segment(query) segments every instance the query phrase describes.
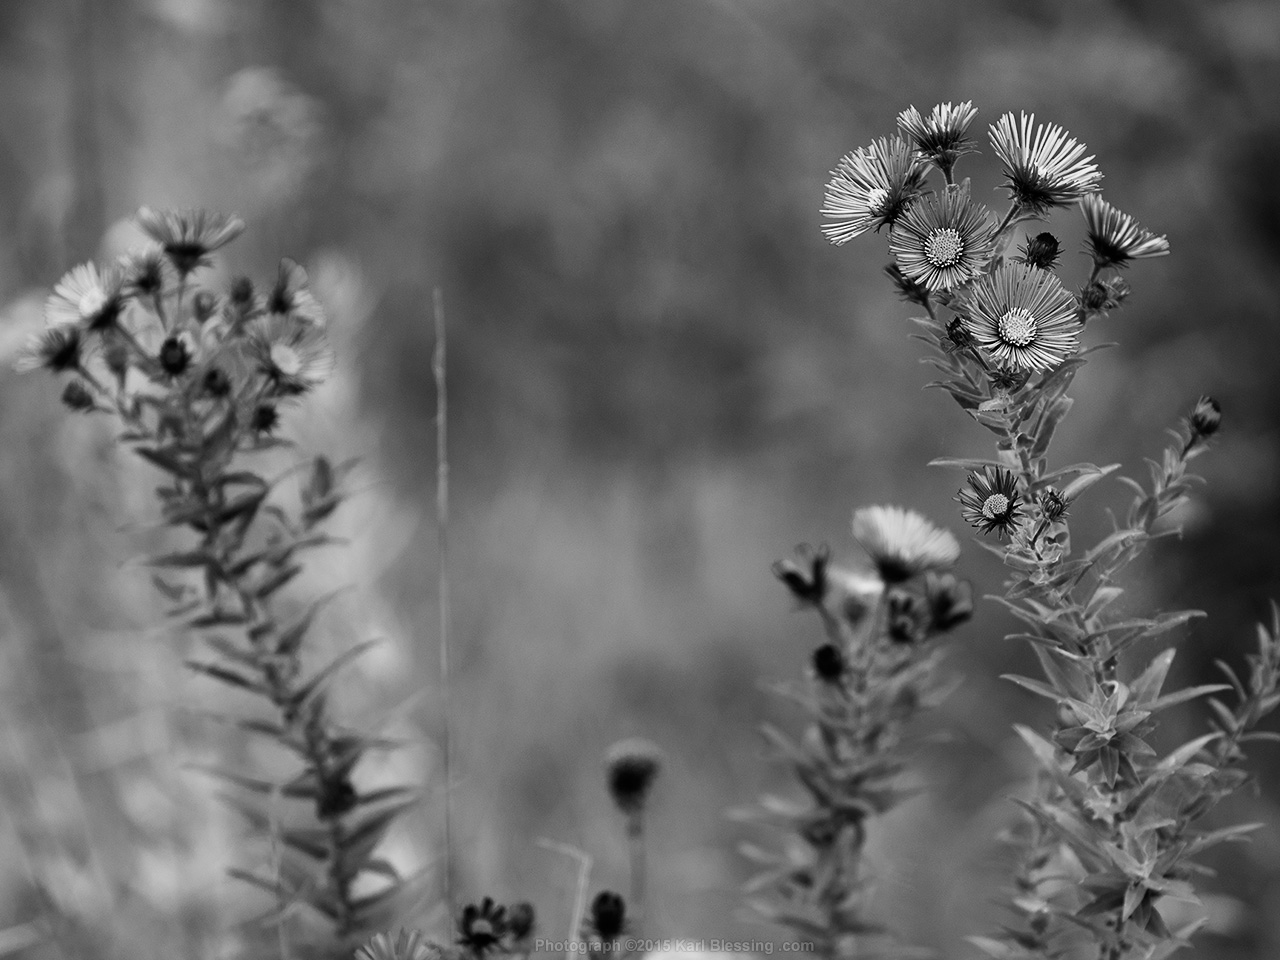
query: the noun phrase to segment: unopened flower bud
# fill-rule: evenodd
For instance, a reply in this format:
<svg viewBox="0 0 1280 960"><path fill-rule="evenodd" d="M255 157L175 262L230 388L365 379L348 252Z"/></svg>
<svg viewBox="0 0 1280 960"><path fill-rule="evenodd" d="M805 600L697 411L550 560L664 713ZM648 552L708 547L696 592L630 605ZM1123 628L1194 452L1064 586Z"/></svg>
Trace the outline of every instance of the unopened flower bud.
<svg viewBox="0 0 1280 960"><path fill-rule="evenodd" d="M1043 232L1028 240L1021 250L1023 262L1030 266L1042 269L1052 269L1056 264L1060 255L1060 247L1057 238L1049 232Z"/></svg>
<svg viewBox="0 0 1280 960"><path fill-rule="evenodd" d="M177 336L170 336L163 341L160 348L158 358L161 366L165 373L171 376L177 376L183 373L189 366L192 358L191 353L185 342Z"/></svg>
<svg viewBox="0 0 1280 960"><path fill-rule="evenodd" d="M590 929L604 941L611 941L617 938L625 929L626 915L625 902L621 896L611 891L602 891L593 900L590 909Z"/></svg>
<svg viewBox="0 0 1280 960"><path fill-rule="evenodd" d="M217 305L217 301L215 295L209 291L201 289L194 294L193 301L193 313L197 322L204 324L213 314Z"/></svg>
<svg viewBox="0 0 1280 960"><path fill-rule="evenodd" d="M642 811L652 785L661 769L663 753L657 745L643 738L630 738L614 744L606 753L605 762L608 789L619 809L630 815L636 816Z"/></svg>
<svg viewBox="0 0 1280 960"><path fill-rule="evenodd" d="M1199 399L1188 419L1189 425L1194 435L1200 438L1207 438L1218 432L1221 422L1221 409L1219 403L1213 398L1206 395Z"/></svg>
<svg viewBox="0 0 1280 960"><path fill-rule="evenodd" d="M831 643L827 643L820 646L814 650L812 657L812 665L817 676L825 682L835 684L840 682L846 670L846 662L844 656L838 647Z"/></svg>
<svg viewBox="0 0 1280 960"><path fill-rule="evenodd" d="M70 410L78 412L87 412L94 409L96 405L93 397L86 385L81 380L75 379L66 384L61 400Z"/></svg>
<svg viewBox="0 0 1280 960"><path fill-rule="evenodd" d="M797 560L777 560L772 567L775 576L787 586L798 601L807 605L821 605L828 588L827 569L830 553L826 545L815 548L803 544L796 550Z"/></svg>

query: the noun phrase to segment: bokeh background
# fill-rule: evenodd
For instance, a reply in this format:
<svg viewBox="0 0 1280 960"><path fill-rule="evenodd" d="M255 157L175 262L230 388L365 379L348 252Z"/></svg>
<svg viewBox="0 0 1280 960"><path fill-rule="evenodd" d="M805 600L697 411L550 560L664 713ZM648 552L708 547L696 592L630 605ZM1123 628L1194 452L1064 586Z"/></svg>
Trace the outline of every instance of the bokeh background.
<svg viewBox="0 0 1280 960"><path fill-rule="evenodd" d="M644 734L669 753L652 821L653 932L691 938L777 939L742 910L740 887L749 870L735 848L753 832L725 814L786 781L764 750L757 725L796 721L760 684L797 675L819 632L770 577L769 562L802 541L830 543L842 561L859 562L846 527L856 504L908 503L962 533L952 497L961 478L923 465L936 455L981 455L987 440L929 382L903 306L883 282L884 238L826 246L816 213L828 172L842 153L891 131L899 109L972 98L984 126L1012 108L1063 124L1098 156L1108 199L1170 238L1175 255L1133 267L1131 303L1087 334L1119 343L1085 367L1055 457L1122 463L1134 474L1201 391L1221 399L1227 423L1184 537L1148 554L1129 582L1129 608L1200 607L1210 617L1178 635L1177 680L1210 682L1214 657L1238 663L1280 582L1280 388L1276 278L1280 273L1280 6L1268 0L979 0L963 4L723 0L478 3L411 0L5 0L0 12L0 352L11 358L63 269L128 245L137 206L202 206L240 214L251 226L218 269L268 280L281 253L303 261L328 308L341 359L336 379L288 423L304 451L362 456L357 497L340 520L353 543L317 564L299 592L351 585L317 642L335 648L374 635L388 640L351 675L343 707L358 721L403 701L397 728L416 745L363 771L368 779L414 776L427 786L423 809L391 842L401 866L439 868L440 797L431 290L441 288L450 328L456 865L462 896L533 899L549 935L567 928L575 866L537 841L569 843L593 857L592 888L625 888L625 841L602 784L601 754L618 737ZM156 543L150 474L115 453L107 424L66 416L49 379L0 374L0 954L150 958L236 955L235 924L257 906L222 870L245 859L238 824L189 765L252 752L192 713L223 695L181 668L184 640L167 635L140 553ZM948 742L921 760L931 791L895 812L876 832L877 910L910 940L958 958L1001 917L1002 854L993 837L1013 816L1007 797L1028 765L1009 724L1044 718L1042 704L996 677L1028 664L992 603L955 640L949 666L965 682L931 724ZM1261 791L1233 799L1222 816L1266 822L1254 842L1219 855L1199 956L1274 958L1280 947L1280 756L1260 746ZM1082 534L1101 533L1123 494L1116 484L1076 511ZM1003 203L990 150L965 162L977 196ZM960 563L981 594L999 587L998 562L974 547ZM441 931L437 891L408 920ZM1069 211L1050 227L1077 250L1081 227ZM1164 742L1204 722L1190 706Z"/></svg>

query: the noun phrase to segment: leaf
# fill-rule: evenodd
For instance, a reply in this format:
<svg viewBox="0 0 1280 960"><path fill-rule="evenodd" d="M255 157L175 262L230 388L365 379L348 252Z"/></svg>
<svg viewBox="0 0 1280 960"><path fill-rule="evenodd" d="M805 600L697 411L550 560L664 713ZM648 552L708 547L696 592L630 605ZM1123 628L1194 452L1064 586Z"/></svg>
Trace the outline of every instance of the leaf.
<svg viewBox="0 0 1280 960"><path fill-rule="evenodd" d="M999 678L1011 681L1029 691L1057 702L1061 702L1069 698L1065 695L1038 681L1018 675L1010 674L1002 674Z"/></svg>
<svg viewBox="0 0 1280 960"><path fill-rule="evenodd" d="M1159 695L1168 672L1175 656L1175 649L1169 648L1156 655L1143 673L1130 684L1131 692L1136 702L1145 704L1148 700L1152 700Z"/></svg>
<svg viewBox="0 0 1280 960"><path fill-rule="evenodd" d="M268 694L267 688L260 682L219 665L189 660L184 663L189 669L205 675L231 686L263 694Z"/></svg>
<svg viewBox="0 0 1280 960"><path fill-rule="evenodd" d="M1207 694L1219 692L1231 688L1224 684L1208 684L1183 689L1156 699L1145 705L1153 713Z"/></svg>
<svg viewBox="0 0 1280 960"><path fill-rule="evenodd" d="M281 655L290 656L296 652L306 632L310 627L317 613L343 591L335 590L316 600L308 606L305 612L279 634L276 641L276 652Z"/></svg>
<svg viewBox="0 0 1280 960"><path fill-rule="evenodd" d="M144 459L163 470L175 476L188 477L194 474L191 466L183 463L173 452L157 448L133 446L132 450Z"/></svg>
<svg viewBox="0 0 1280 960"><path fill-rule="evenodd" d="M214 567L218 564L216 558L205 551L198 550L194 551L169 553L147 558L144 562L150 566L166 568L183 568Z"/></svg>
<svg viewBox="0 0 1280 960"><path fill-rule="evenodd" d="M932 467L957 468L969 471L978 471L987 466L1009 469L1009 464L1002 461L977 458L960 458L942 457L931 460L927 465Z"/></svg>
<svg viewBox="0 0 1280 960"><path fill-rule="evenodd" d="M191 764L189 768L258 794L268 795L277 794L290 799L302 799L315 800L319 792L312 776L305 772L286 784L279 784L243 775L217 767L201 764Z"/></svg>
<svg viewBox="0 0 1280 960"><path fill-rule="evenodd" d="M1112 464L1105 467L1095 469L1095 471L1084 473L1078 476L1064 487L1061 492L1064 498L1069 502L1074 500L1093 485L1119 468L1120 464Z"/></svg>
<svg viewBox="0 0 1280 960"><path fill-rule="evenodd" d="M377 639L370 639L358 644L339 655L300 688L294 695L294 705L300 711L326 688L339 671L364 653L381 642Z"/></svg>
<svg viewBox="0 0 1280 960"><path fill-rule="evenodd" d="M255 594L259 599L266 598L280 589L288 583L302 571L302 566L296 564L282 568L265 578L263 582L256 589Z"/></svg>
<svg viewBox="0 0 1280 960"><path fill-rule="evenodd" d="M417 797L396 802L366 817L346 833L337 854L337 868L345 879L351 879L363 870L373 851L382 840L387 830L403 812L417 803Z"/></svg>

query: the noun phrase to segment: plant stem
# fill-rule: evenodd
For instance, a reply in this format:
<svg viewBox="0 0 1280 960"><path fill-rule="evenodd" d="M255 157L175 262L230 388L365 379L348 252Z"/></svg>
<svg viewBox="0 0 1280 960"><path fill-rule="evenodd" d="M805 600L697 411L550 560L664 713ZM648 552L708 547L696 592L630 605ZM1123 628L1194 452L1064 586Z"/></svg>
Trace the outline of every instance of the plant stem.
<svg viewBox="0 0 1280 960"><path fill-rule="evenodd" d="M439 665L440 671L442 726L442 759L444 779L443 812L444 854L444 900L451 919L456 915L453 888L452 765L449 635L450 621L448 559L448 518L449 514L447 436L446 331L442 291L438 286L433 292L433 305L435 336L436 341L432 365L436 388L437 413L436 418L436 450L437 472L436 507L438 555Z"/></svg>

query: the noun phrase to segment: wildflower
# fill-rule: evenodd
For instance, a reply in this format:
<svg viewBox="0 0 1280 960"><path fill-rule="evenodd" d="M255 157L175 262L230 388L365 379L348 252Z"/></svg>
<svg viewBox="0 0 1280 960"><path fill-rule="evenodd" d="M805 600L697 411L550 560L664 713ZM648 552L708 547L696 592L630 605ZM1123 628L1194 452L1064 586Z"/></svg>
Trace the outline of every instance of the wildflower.
<svg viewBox="0 0 1280 960"><path fill-rule="evenodd" d="M838 647L831 643L827 643L815 648L812 657L812 664L814 671L818 678L828 683L836 684L841 681L847 668L845 657Z"/></svg>
<svg viewBox="0 0 1280 960"><path fill-rule="evenodd" d="M907 142L899 137L878 139L868 147L860 147L840 160L828 183L821 213L835 222L823 226L823 232L833 244L840 245L872 229L878 230L895 222L923 190L926 171Z"/></svg>
<svg viewBox="0 0 1280 960"><path fill-rule="evenodd" d="M226 372L222 368L214 366L208 369L205 374L201 384L203 390L208 396L218 398L226 397L231 392L232 384Z"/></svg>
<svg viewBox="0 0 1280 960"><path fill-rule="evenodd" d="M1022 262L1030 266L1049 271L1055 267L1060 255L1060 246L1058 240L1053 234L1046 232L1041 232L1033 238L1029 238L1021 249L1022 257Z"/></svg>
<svg viewBox="0 0 1280 960"><path fill-rule="evenodd" d="M525 940L534 932L536 925L536 915L533 905L523 900L509 906L507 920L508 931L516 942Z"/></svg>
<svg viewBox="0 0 1280 960"><path fill-rule="evenodd" d="M1197 439L1206 439L1218 432L1221 422L1221 407L1217 400L1207 395L1201 397L1197 402L1192 412L1187 418L1187 422L1193 437Z"/></svg>
<svg viewBox="0 0 1280 960"><path fill-rule="evenodd" d="M355 960L426 960L440 956L442 952L438 946L426 940L423 934L418 930L401 928L393 941L387 933L378 933L355 951Z"/></svg>
<svg viewBox="0 0 1280 960"><path fill-rule="evenodd" d="M458 925L459 931L458 943L480 957L490 950L500 946L502 938L506 932L506 907L496 905L492 898L485 896L479 906L470 903L464 908Z"/></svg>
<svg viewBox="0 0 1280 960"><path fill-rule="evenodd" d="M70 410L78 412L89 412L96 408L95 400L84 382L75 378L66 384L61 400Z"/></svg>
<svg viewBox="0 0 1280 960"><path fill-rule="evenodd" d="M959 544L951 533L935 526L917 512L894 506L872 506L857 510L853 517L853 536L867 553L886 583L899 583L928 570L949 567L959 557Z"/></svg>
<svg viewBox="0 0 1280 960"><path fill-rule="evenodd" d="M1056 523L1063 519L1067 514L1070 503L1057 488L1048 487L1040 495L1039 504L1045 520L1051 523Z"/></svg>
<svg viewBox="0 0 1280 960"><path fill-rule="evenodd" d="M108 329L116 323L123 305L122 278L117 268L109 268L99 271L96 265L90 262L76 267L63 276L45 303L45 319L48 326L78 325L88 330L98 331Z"/></svg>
<svg viewBox="0 0 1280 960"><path fill-rule="evenodd" d="M961 504L961 513L965 521L985 534L995 531L1001 539L1015 527L1020 518L1020 506L1021 496L1017 488L1016 480L1011 472L1002 468L987 466L981 472L968 474L969 489L962 489L957 499Z"/></svg>
<svg viewBox="0 0 1280 960"><path fill-rule="evenodd" d="M1005 263L974 286L966 306L968 328L984 351L1000 364L1028 371L1042 370L1055 366L1076 353L1080 328L1075 299L1052 273L1017 263Z"/></svg>
<svg viewBox="0 0 1280 960"><path fill-rule="evenodd" d="M155 296L162 292L165 278L165 266L164 251L158 244L149 243L144 247L125 255L121 261L124 290L131 295L142 296Z"/></svg>
<svg viewBox="0 0 1280 960"><path fill-rule="evenodd" d="M258 322L250 336L250 349L259 367L273 382L278 392L286 395L304 393L323 382L332 369L335 358L322 329L293 315L272 314Z"/></svg>
<svg viewBox="0 0 1280 960"><path fill-rule="evenodd" d="M929 614L922 599L915 593L895 587L887 596L887 635L893 642L903 644L912 644L925 640L929 621Z"/></svg>
<svg viewBox="0 0 1280 960"><path fill-rule="evenodd" d="M932 633L948 632L971 618L973 613L972 590L969 583L956 577L952 574L928 572L924 581L924 595L930 617L929 624Z"/></svg>
<svg viewBox="0 0 1280 960"><path fill-rule="evenodd" d="M196 268L208 264L208 255L236 238L244 230L245 224L237 217L217 214L201 209L155 211L143 206L135 215L139 226L162 248L179 275L184 277Z"/></svg>
<svg viewBox="0 0 1280 960"><path fill-rule="evenodd" d="M971 280L985 268L993 253L992 228L986 209L970 202L967 188L950 186L939 198L928 197L911 207L895 222L889 237L890 251L905 276L922 284L930 290L950 288Z"/></svg>
<svg viewBox="0 0 1280 960"><path fill-rule="evenodd" d="M79 369L85 348L83 336L77 327L65 325L51 327L33 335L20 353L14 365L15 370L22 372L43 368L55 373Z"/></svg>
<svg viewBox="0 0 1280 960"><path fill-rule="evenodd" d="M642 811L649 792L661 768L663 753L657 745L643 738L632 738L615 743L607 752L605 762L609 792L620 810L634 816Z"/></svg>
<svg viewBox="0 0 1280 960"><path fill-rule="evenodd" d="M275 405L271 403L261 403L254 408L250 420L250 427L259 434L271 434L279 424L279 414Z"/></svg>
<svg viewBox="0 0 1280 960"><path fill-rule="evenodd" d="M829 612L840 618L852 629L856 630L864 623L877 606L884 591L884 582L879 576L835 567L830 567L827 574L830 585L826 606Z"/></svg>
<svg viewBox="0 0 1280 960"><path fill-rule="evenodd" d="M615 940L626 928L626 909L624 899L619 895L611 891L601 891L594 899L590 907L590 915L588 923L590 931L605 941Z"/></svg>
<svg viewBox="0 0 1280 960"><path fill-rule="evenodd" d="M803 544L797 550L798 562L788 559L776 561L772 567L774 575L785 584L800 603L807 605L821 605L828 589L827 568L831 552L825 545L815 549Z"/></svg>
<svg viewBox="0 0 1280 960"><path fill-rule="evenodd" d="M913 105L898 115L898 125L904 135L912 141L920 154L931 160L949 176L950 171L960 156L975 151L974 141L966 137L968 126L977 113L970 100L956 105L949 103L936 105L926 118Z"/></svg>
<svg viewBox="0 0 1280 960"><path fill-rule="evenodd" d="M1032 131L1034 115L1021 114L1018 120L1008 112L991 127L990 140L997 156L1004 166L1012 199L1023 209L1040 216L1055 206L1067 206L1100 189L1101 175L1091 156L1084 157L1085 148L1056 124L1039 125Z"/></svg>
<svg viewBox="0 0 1280 960"><path fill-rule="evenodd" d="M1116 266L1123 267L1131 260L1165 256L1171 251L1167 237L1155 235L1141 226L1135 219L1112 206L1095 193L1084 196L1080 201L1080 207L1085 219L1087 232L1086 247L1098 267Z"/></svg>
<svg viewBox="0 0 1280 960"><path fill-rule="evenodd" d="M186 371L192 360L192 353L185 339L177 336L169 336L161 344L158 356L160 365L164 372L170 376L176 377Z"/></svg>
<svg viewBox="0 0 1280 960"><path fill-rule="evenodd" d="M928 305L930 297L928 288L917 282L906 277L896 263L891 263L883 269L894 284L902 300L924 306Z"/></svg>
<svg viewBox="0 0 1280 960"><path fill-rule="evenodd" d="M277 281L266 299L266 309L270 314L283 315L292 315L310 324L324 327L326 318L322 307L308 287L308 279L305 269L299 264L288 257L281 259Z"/></svg>

